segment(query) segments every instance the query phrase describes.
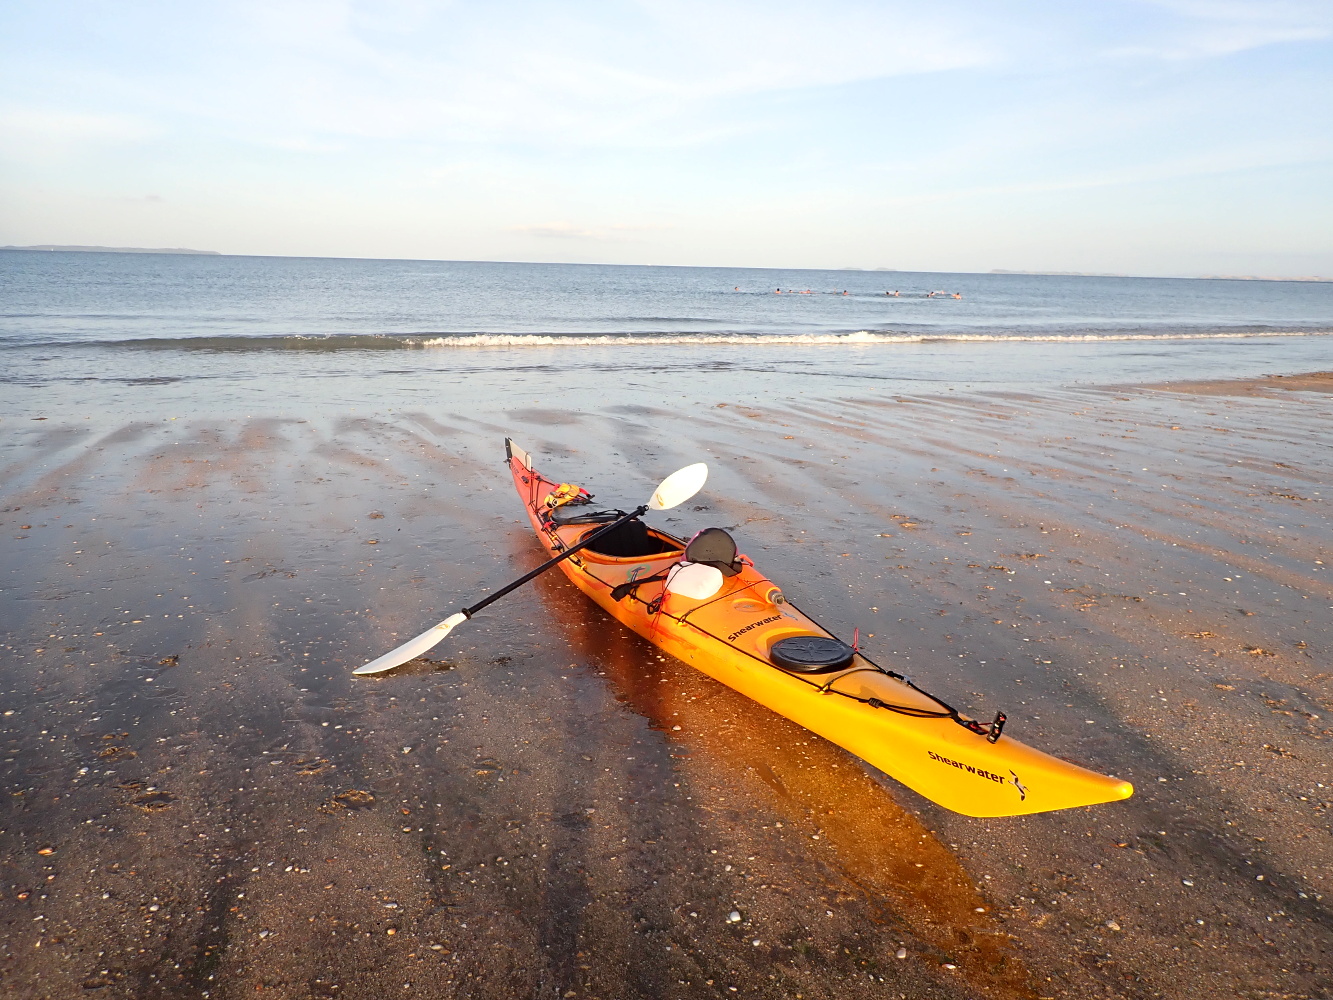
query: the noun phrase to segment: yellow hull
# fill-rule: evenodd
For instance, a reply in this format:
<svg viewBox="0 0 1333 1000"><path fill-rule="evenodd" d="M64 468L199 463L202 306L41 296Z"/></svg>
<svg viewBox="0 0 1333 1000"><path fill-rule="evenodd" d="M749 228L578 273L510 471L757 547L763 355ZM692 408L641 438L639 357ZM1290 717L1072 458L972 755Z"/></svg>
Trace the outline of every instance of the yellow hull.
<svg viewBox="0 0 1333 1000"><path fill-rule="evenodd" d="M725 582L722 591L705 602L663 592L662 581L647 581L619 601L611 595L615 586L657 575L680 559L681 540L654 530L656 538L678 549L652 556L617 558L586 550L559 564L571 581L614 618L671 655L845 749L938 804L965 815L979 817L1014 816L1126 799L1134 792L1130 783L1067 763L1002 734L994 742L944 713L940 702L883 671L858 654L850 668L827 674L798 676L773 665L767 651L777 640L794 635L828 635L827 631L781 598L779 590L750 564ZM598 525L553 523L543 503L556 485L528 468L519 455L509 460L516 486L540 541L553 556L595 530Z"/></svg>

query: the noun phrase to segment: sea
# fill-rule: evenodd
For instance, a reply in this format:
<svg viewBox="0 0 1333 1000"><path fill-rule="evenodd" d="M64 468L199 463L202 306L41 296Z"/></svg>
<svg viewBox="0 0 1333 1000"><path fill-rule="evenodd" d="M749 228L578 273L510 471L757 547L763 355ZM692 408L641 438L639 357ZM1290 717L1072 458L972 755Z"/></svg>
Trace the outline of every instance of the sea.
<svg viewBox="0 0 1333 1000"><path fill-rule="evenodd" d="M1125 384L1333 369L1333 282L894 271L777 269L71 252L0 251L0 414L230 410L285 412L312 407L391 408L432 404L493 407L520 397L578 407L617 399L658 403L679 397L851 396L870 393Z"/></svg>

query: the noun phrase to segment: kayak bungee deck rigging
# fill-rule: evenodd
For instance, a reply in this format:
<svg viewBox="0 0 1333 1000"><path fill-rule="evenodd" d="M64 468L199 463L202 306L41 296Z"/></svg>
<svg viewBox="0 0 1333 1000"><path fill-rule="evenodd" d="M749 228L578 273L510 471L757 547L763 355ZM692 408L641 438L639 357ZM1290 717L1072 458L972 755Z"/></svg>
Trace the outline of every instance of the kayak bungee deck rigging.
<svg viewBox="0 0 1333 1000"><path fill-rule="evenodd" d="M1045 754L1003 734L1004 715L987 724L972 719L839 640L785 599L780 589L757 570L722 529L708 528L688 542L631 518L558 564L572 582L606 612L658 647L739 692L851 752L934 802L962 814L978 817L1012 816L1116 801L1132 795L1132 785ZM550 555L557 557L624 516L624 511L598 511L583 488L546 479L532 467L531 458L506 438L508 461L516 488L539 540Z"/></svg>

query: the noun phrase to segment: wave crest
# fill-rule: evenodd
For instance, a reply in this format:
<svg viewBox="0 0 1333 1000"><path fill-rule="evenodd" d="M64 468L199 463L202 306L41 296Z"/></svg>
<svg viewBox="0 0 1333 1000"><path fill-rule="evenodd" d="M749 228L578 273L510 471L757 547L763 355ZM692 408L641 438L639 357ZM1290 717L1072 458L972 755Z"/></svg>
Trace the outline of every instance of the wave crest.
<svg viewBox="0 0 1333 1000"><path fill-rule="evenodd" d="M540 334L498 333L449 334L336 334L207 336L52 342L0 341L0 349L42 348L51 349L103 348L150 351L247 352L329 352L512 348L652 348L676 346L755 347L796 346L819 347L870 347L889 345L968 343L1092 343L1122 341L1168 341L1333 336L1333 330L1252 330L1158 332L1102 331L1075 333L1049 333L873 332L864 330L844 333L726 333Z"/></svg>
<svg viewBox="0 0 1333 1000"><path fill-rule="evenodd" d="M706 345L761 346L788 345L823 346L946 343L1036 342L1041 343L1091 343L1107 341L1135 341L1240 339L1260 337L1300 337L1328 335L1330 331L1307 331L1135 333L1038 334L884 333L859 331L843 334L762 334L558 335L521 334L475 334L403 339L404 346L424 348L563 347Z"/></svg>

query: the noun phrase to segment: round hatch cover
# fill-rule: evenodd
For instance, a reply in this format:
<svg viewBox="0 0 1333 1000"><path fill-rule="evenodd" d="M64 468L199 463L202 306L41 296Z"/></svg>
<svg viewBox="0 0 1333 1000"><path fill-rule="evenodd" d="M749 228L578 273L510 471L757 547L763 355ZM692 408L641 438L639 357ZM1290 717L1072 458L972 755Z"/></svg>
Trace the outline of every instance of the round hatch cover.
<svg viewBox="0 0 1333 1000"><path fill-rule="evenodd" d="M811 635L798 635L781 639L770 648L770 657L774 664L787 670L799 673L825 673L851 666L855 653L851 647L839 640L827 636Z"/></svg>

